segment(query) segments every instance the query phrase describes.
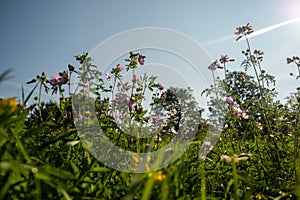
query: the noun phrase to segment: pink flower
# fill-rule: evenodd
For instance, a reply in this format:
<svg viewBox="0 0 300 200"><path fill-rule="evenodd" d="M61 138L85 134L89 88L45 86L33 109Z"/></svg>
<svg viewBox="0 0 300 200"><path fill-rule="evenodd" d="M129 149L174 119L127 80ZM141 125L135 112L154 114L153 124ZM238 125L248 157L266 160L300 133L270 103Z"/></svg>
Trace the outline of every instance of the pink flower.
<svg viewBox="0 0 300 200"><path fill-rule="evenodd" d="M244 110L242 113L242 118L247 119L251 118L250 117Z"/></svg>
<svg viewBox="0 0 300 200"><path fill-rule="evenodd" d="M225 100L227 104L232 105L234 104L234 100L230 97L227 97Z"/></svg>
<svg viewBox="0 0 300 200"><path fill-rule="evenodd" d="M234 113L232 113L236 116L241 116L243 112L239 107L234 106L233 108L232 106Z"/></svg>
<svg viewBox="0 0 300 200"><path fill-rule="evenodd" d="M223 69L223 68L219 62L220 61L216 60L208 67L208 69L213 71L217 69L218 68Z"/></svg>
<svg viewBox="0 0 300 200"><path fill-rule="evenodd" d="M70 79L70 71L63 71L65 72L58 74L61 76L60 79L59 78L61 84L66 84Z"/></svg>
<svg viewBox="0 0 300 200"><path fill-rule="evenodd" d="M137 106L136 102L132 101L131 101L129 105L129 110L132 111L137 110Z"/></svg>
<svg viewBox="0 0 300 200"><path fill-rule="evenodd" d="M112 80L110 74L108 73L106 73L105 76L108 81L111 81Z"/></svg>
<svg viewBox="0 0 300 200"><path fill-rule="evenodd" d="M264 52L262 50L258 50L257 53L259 55L264 55Z"/></svg>
<svg viewBox="0 0 300 200"><path fill-rule="evenodd" d="M164 86L161 84L159 84L159 89L161 94L165 93L167 91L164 90Z"/></svg>
<svg viewBox="0 0 300 200"><path fill-rule="evenodd" d="M59 74L55 74L57 75L52 76L50 80L49 81L50 85L54 88L59 86L60 84L60 80L61 76Z"/></svg>
<svg viewBox="0 0 300 200"><path fill-rule="evenodd" d="M140 75L135 74L134 77L134 81L141 85L143 83L142 79Z"/></svg>
<svg viewBox="0 0 300 200"><path fill-rule="evenodd" d="M144 65L145 59L146 56L141 55L143 54L138 54L138 62L140 65Z"/></svg>
<svg viewBox="0 0 300 200"><path fill-rule="evenodd" d="M221 55L221 57L220 62L223 63L229 62L229 60L230 60L228 55Z"/></svg>
<svg viewBox="0 0 300 200"><path fill-rule="evenodd" d="M253 29L253 28L252 24L248 23L247 22L246 26L240 27L236 27L235 30L234 34L236 35L245 34L249 34L253 32L254 32ZM237 40L241 38L240 36L238 39L237 37Z"/></svg>
<svg viewBox="0 0 300 200"><path fill-rule="evenodd" d="M252 24L248 23L247 22L246 29L247 27L247 32L248 34L254 32L253 29L253 28Z"/></svg>
<svg viewBox="0 0 300 200"><path fill-rule="evenodd" d="M117 64L116 72L117 70L117 72L121 72L124 68L121 64Z"/></svg>
<svg viewBox="0 0 300 200"><path fill-rule="evenodd" d="M242 32L242 28L240 27L236 27L235 30L234 34L237 35L241 34Z"/></svg>

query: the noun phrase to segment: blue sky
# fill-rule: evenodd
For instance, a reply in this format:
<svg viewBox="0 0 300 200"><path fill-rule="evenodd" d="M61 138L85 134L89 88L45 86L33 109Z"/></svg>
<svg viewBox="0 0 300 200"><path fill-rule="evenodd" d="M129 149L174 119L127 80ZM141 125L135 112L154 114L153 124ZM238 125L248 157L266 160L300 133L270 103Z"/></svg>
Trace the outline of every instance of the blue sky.
<svg viewBox="0 0 300 200"><path fill-rule="evenodd" d="M299 17L300 1L294 0L265 0L241 1L229 0L225 1L213 0L202 1L192 0L188 1L170 0L137 1L133 0L127 1L94 1L32 1L0 0L0 23L1 27L0 36L0 71L11 68L13 72L14 78L0 85L0 97L20 96L20 85L25 83L45 71L48 77L66 69L68 64L76 63L73 56L90 51L95 48L98 44L111 36L130 29L146 27L158 27L171 29L182 33L192 38L204 47L212 59L218 58L222 54L226 54L237 60L227 68L234 70L242 70L239 66L243 58L240 52L246 48L245 42L234 42L234 38L226 39L233 34L235 27L244 25L248 22L252 23L255 31L276 24ZM300 23L296 22L255 37L251 38L253 49L261 49L265 51L265 60L263 66L269 74L275 75L277 82L276 86L281 99L293 91L300 83L288 75L292 72L297 73L296 66L286 65L286 57L294 55L300 55ZM25 91L30 92L28 87Z"/></svg>

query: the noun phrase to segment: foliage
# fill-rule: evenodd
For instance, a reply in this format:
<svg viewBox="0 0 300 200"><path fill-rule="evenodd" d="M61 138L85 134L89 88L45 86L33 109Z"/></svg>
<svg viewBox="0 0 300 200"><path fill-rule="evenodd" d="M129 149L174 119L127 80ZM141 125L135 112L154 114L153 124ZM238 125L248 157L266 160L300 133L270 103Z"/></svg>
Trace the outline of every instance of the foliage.
<svg viewBox="0 0 300 200"><path fill-rule="evenodd" d="M156 77L136 74L135 70L143 65L146 57L139 53L130 52L125 65L119 64L108 73L102 75L87 54L79 55L75 57L79 64L78 68L69 64L68 69L48 79L44 72L27 83L35 85L25 99L24 91L22 102L18 104L14 98L0 99L0 199L298 199L300 195L300 157L299 153L300 113L300 90L291 94L285 103L276 100L275 79L263 69L263 51L259 50L252 51L248 37L253 31L252 24L236 28L237 40L245 39L248 48L241 53L246 57L240 64L246 71L230 71L228 65L235 60L224 54L209 66L215 83L202 93L210 97L209 107L210 115L209 120L202 116L202 108L199 108L190 88L166 88L156 81ZM177 134L181 134L180 129L184 124L181 119L187 119L187 135L194 130L191 125L197 125L197 133L189 148L178 160L161 170L136 174L118 171L107 167L96 159L82 142L82 135L75 125L84 122L96 124L113 143L126 150L137 152L154 151L167 145ZM215 145L205 139L206 134L218 129L223 132ZM42 102L42 91L60 95L59 101ZM133 74L131 82L123 82L123 71ZM295 63L299 71L299 57L287 58L287 64ZM215 76L214 70L224 70L224 79ZM134 168L141 164L141 158L133 156ZM77 78L81 83L71 91L72 80ZM79 108L74 103L74 99L87 104ZM7 79L8 70L0 76L1 81ZM150 93L151 101L148 107L144 105ZM205 157L198 153L202 150L210 151ZM248 75L248 70L254 70L255 77ZM30 106L26 105L31 97L34 101ZM39 96L32 97L36 89ZM151 160L147 158L145 169ZM94 113L90 106L95 106ZM217 125L221 123L223 127Z"/></svg>

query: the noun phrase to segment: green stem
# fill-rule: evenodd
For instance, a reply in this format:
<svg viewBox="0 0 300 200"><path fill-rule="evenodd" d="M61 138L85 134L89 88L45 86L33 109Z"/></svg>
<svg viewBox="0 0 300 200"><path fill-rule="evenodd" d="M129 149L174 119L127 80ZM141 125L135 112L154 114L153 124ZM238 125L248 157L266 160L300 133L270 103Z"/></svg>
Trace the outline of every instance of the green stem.
<svg viewBox="0 0 300 200"><path fill-rule="evenodd" d="M41 96L42 86L42 82L38 83L40 84L39 90L38 103L39 113L41 122L43 122L42 114L40 102L41 102Z"/></svg>
<svg viewBox="0 0 300 200"><path fill-rule="evenodd" d="M213 70L212 73L213 79L215 94L218 101L218 94L216 84L216 80Z"/></svg>
<svg viewBox="0 0 300 200"><path fill-rule="evenodd" d="M251 59L252 55L251 53L251 49L248 37L245 35L246 40L249 51L250 60L252 65L254 69L258 84L259 88L260 95L260 99L259 100L260 106L262 110L264 118L267 124L268 131L268 135L271 139L272 140L276 150L275 149L276 159L276 164L277 164L279 168L281 168L280 159L279 152L278 154L278 149L279 149L274 137L272 136L274 135L271 127L271 124L267 116L267 114L265 108L267 108L267 106L264 101L265 99L263 93L262 87L260 82L258 73L256 68L256 64ZM271 159L273 156L274 155L271 155Z"/></svg>

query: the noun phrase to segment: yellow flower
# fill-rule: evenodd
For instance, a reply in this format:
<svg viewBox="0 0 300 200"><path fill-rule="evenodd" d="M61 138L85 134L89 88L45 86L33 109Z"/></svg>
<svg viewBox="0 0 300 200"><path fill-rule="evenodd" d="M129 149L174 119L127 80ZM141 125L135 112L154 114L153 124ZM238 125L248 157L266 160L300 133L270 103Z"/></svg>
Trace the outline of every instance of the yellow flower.
<svg viewBox="0 0 300 200"><path fill-rule="evenodd" d="M85 114L89 116L92 116L92 113L90 111L86 111Z"/></svg>
<svg viewBox="0 0 300 200"><path fill-rule="evenodd" d="M155 181L157 183L161 183L165 180L166 176L165 173L164 175L162 171L160 171L156 174Z"/></svg>
<svg viewBox="0 0 300 200"><path fill-rule="evenodd" d="M3 114L4 112L8 112L10 113L16 111L18 104L16 99L14 98L8 98L6 99L0 100L0 114Z"/></svg>
<svg viewBox="0 0 300 200"><path fill-rule="evenodd" d="M257 200L266 200L267 199L264 195L258 194L257 194L255 198Z"/></svg>
<svg viewBox="0 0 300 200"><path fill-rule="evenodd" d="M156 184L157 182L158 184L163 182L166 178L166 176L162 171L158 171L155 175L154 179ZM151 172L149 174L148 172L148 177L151 177L155 174Z"/></svg>

